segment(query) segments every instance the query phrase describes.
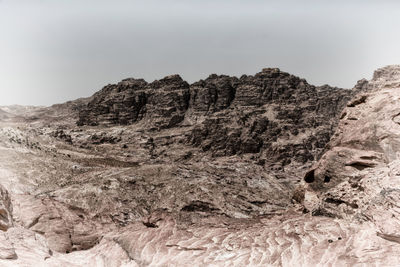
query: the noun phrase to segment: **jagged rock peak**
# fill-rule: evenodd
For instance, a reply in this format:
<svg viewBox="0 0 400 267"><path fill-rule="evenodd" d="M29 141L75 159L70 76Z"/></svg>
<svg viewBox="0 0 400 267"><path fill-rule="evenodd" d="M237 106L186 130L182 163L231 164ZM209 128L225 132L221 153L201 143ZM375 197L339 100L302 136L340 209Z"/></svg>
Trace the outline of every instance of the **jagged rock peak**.
<svg viewBox="0 0 400 267"><path fill-rule="evenodd" d="M376 70L373 75L373 79L371 80L375 81L379 79L392 80L400 80L400 65L389 65L384 67L383 67Z"/></svg>
<svg viewBox="0 0 400 267"><path fill-rule="evenodd" d="M178 74L174 74L166 76L164 78L159 81L166 81L164 82L172 81L176 81L180 82L183 81L182 77Z"/></svg>
<svg viewBox="0 0 400 267"><path fill-rule="evenodd" d="M277 73L281 73L280 69L278 68L263 68L261 72L264 73L271 73L269 72Z"/></svg>
<svg viewBox="0 0 400 267"><path fill-rule="evenodd" d="M400 65L391 65L378 69L374 72L373 78L370 82L374 87L375 88L393 88L400 87Z"/></svg>
<svg viewBox="0 0 400 267"><path fill-rule="evenodd" d="M122 81L117 84L124 86L122 85L134 85L136 84L143 85L143 86L147 84L147 82L143 79L129 78L125 78L127 79L120 80ZM109 85L112 86L114 85Z"/></svg>
<svg viewBox="0 0 400 267"><path fill-rule="evenodd" d="M211 74L206 80L201 80L190 85L178 75L171 75L148 84L144 79L124 79L119 84L108 85L93 96L93 100L88 103L87 107L80 113L78 125L98 125L131 124L146 118L145 122L151 127L162 128L174 126L183 121L185 117L190 121L195 121L200 117L224 110L232 106L261 106L276 100L284 103L308 99L309 94L315 94L317 89L313 86L308 84L305 80L281 71L277 68L266 68L253 76L244 75L239 79L232 76Z"/></svg>
<svg viewBox="0 0 400 267"><path fill-rule="evenodd" d="M335 129L340 112L354 93L354 90L341 89L326 85L318 87L308 84L306 80L282 71L277 68L266 68L254 75L244 75L240 78L223 75L212 74L207 78L189 85L178 75L172 75L148 84L142 79L127 79L115 85L108 85L95 95L79 115L78 125L96 125L135 124L143 130L158 130L180 126L191 127L186 134L188 143L218 156L251 153L259 153L259 157L279 162L284 165L295 162L303 164L317 158L330 138Z"/></svg>

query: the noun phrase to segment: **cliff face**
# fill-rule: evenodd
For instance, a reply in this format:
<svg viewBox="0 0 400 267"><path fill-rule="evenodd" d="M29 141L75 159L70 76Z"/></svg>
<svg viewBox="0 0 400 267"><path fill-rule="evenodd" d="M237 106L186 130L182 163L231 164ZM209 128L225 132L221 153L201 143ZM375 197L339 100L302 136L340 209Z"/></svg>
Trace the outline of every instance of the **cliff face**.
<svg viewBox="0 0 400 267"><path fill-rule="evenodd" d="M78 125L114 125L118 124L123 125L131 124L142 120L149 121L149 127L155 127L159 129L171 127L175 126L182 121L189 104L189 85L177 75L173 75L149 84L143 80L130 79L126 79L115 85L111 85L107 86L93 96L93 98L88 104L86 108L79 113L79 118Z"/></svg>
<svg viewBox="0 0 400 267"><path fill-rule="evenodd" d="M206 79L189 85L176 75L148 84L144 80L128 79L117 84L107 86L93 96L93 98L79 114L78 125L124 125L138 123L145 129L157 130L181 126L189 127L187 142L217 156L226 156L253 152L262 161L268 160L284 166L293 162L302 164L314 160L321 152L333 133L341 110L355 91L326 86L316 87L308 84L305 80L276 69L265 69L253 76L243 76L239 79L235 77L211 75Z"/></svg>
<svg viewBox="0 0 400 267"><path fill-rule="evenodd" d="M372 81L363 81L358 85L362 90L347 106L342 113L337 131L327 146L327 151L313 167L305 178L307 183L304 202L311 212L342 218L348 218L362 222L369 221L373 222L378 232L383 235L398 235L400 227L398 203L399 199L400 177L399 167L400 161L399 157L400 141L399 137L400 127L399 121L400 108L398 100L400 99L400 66L390 66L375 71Z"/></svg>

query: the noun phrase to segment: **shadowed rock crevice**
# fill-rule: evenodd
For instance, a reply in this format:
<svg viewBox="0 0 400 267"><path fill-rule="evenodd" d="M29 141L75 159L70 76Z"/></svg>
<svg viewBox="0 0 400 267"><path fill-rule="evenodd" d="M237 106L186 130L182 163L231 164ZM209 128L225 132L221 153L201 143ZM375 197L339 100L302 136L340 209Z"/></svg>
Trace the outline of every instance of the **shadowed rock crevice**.
<svg viewBox="0 0 400 267"><path fill-rule="evenodd" d="M315 180L315 171L314 169L309 171L308 171L305 176L304 179L305 182L308 183L313 183Z"/></svg>
<svg viewBox="0 0 400 267"><path fill-rule="evenodd" d="M371 168L375 166L375 164L367 162L361 161L354 161L356 162L351 162L346 164L346 166L350 166L357 169L358 170L362 171L363 170L367 168Z"/></svg>
<svg viewBox="0 0 400 267"><path fill-rule="evenodd" d="M211 204L206 202L198 201L194 201L189 204L185 206L181 209L181 211L188 212L194 212L198 211L203 212L213 212L219 210L211 205L213 204Z"/></svg>

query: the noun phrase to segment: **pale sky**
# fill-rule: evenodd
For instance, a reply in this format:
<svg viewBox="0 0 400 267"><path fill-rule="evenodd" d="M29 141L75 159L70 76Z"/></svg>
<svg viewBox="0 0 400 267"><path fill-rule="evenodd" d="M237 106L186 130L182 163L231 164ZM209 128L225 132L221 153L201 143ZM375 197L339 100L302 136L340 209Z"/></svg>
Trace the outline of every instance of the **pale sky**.
<svg viewBox="0 0 400 267"><path fill-rule="evenodd" d="M306 79L310 83L317 85L327 84L351 89L360 78L370 78L376 68L391 64L400 64L400 1L376 0L282 0L272 1L250 0L89 0L0 0L0 105L19 104L28 105L49 105L91 95L106 85L128 77L143 78L150 82L170 74L180 74L186 81L193 82L206 77L212 73L233 75L254 74L265 67L277 67Z"/></svg>

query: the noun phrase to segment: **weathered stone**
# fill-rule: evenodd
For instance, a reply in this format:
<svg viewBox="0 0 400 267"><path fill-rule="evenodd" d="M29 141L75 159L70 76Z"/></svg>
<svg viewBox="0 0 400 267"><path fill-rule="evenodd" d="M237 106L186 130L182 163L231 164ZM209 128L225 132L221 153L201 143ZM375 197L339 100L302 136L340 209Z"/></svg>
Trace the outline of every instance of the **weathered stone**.
<svg viewBox="0 0 400 267"><path fill-rule="evenodd" d="M305 80L276 69L265 69L253 76L242 76L240 79L223 75L211 75L206 79L189 85L176 75L170 76L147 85L143 80L127 79L116 85L109 85L94 95L92 100L80 114L79 125L95 125L130 124L141 121L150 128L155 129L169 128L177 125L185 119L186 125L193 125L194 127L188 139L191 144L198 146L216 156L230 155L246 153L260 153L261 157L280 162L285 165L295 162L302 164L313 160L318 157L335 129L339 114L352 95L354 91L325 86L317 87L308 84Z"/></svg>
<svg viewBox="0 0 400 267"><path fill-rule="evenodd" d="M239 80L235 77L231 77L224 75L219 76L214 74L205 79L195 83L190 86L190 117L202 116L211 114L222 110L228 108L231 104L235 97L236 90Z"/></svg>
<svg viewBox="0 0 400 267"><path fill-rule="evenodd" d="M11 200L8 192L1 184L0 186L0 230L3 231L7 231L13 224L12 213L12 209Z"/></svg>
<svg viewBox="0 0 400 267"><path fill-rule="evenodd" d="M155 129L172 127L183 120L186 111L189 103L189 85L185 82L177 75L172 75L158 81L148 84L144 80L138 79L126 79L115 85L109 85L104 88L93 96L87 107L79 113L79 118L78 125L111 125L120 124L124 125L134 123L144 119L148 125L157 128Z"/></svg>
<svg viewBox="0 0 400 267"><path fill-rule="evenodd" d="M309 162L317 158L335 130L340 112L352 95L354 91L325 86L317 87L310 85L304 80L275 69L265 69L254 76L244 76L238 81L234 100L230 105L230 109L219 112L209 116L202 122L196 125L190 137L190 142L195 145L200 146L206 151L211 151L215 155L229 155L245 153L258 153L272 161L280 162L286 165L295 162L302 164Z"/></svg>
<svg viewBox="0 0 400 267"><path fill-rule="evenodd" d="M183 120L189 105L189 84L183 80L179 75L172 75L158 81L155 81L147 86L147 92L148 100L146 106L146 113L144 117L146 124L157 129L169 128L175 126Z"/></svg>
<svg viewBox="0 0 400 267"><path fill-rule="evenodd" d="M328 150L312 168L305 178L306 184L306 194L314 196L313 201L308 201L307 209L321 212L339 218L347 218L358 221L371 221L380 232L395 237L400 230L400 225L398 205L400 181L399 157L400 143L399 133L400 127L396 119L400 111L399 101L400 95L398 88L400 87L400 66L389 66L376 71L372 80L359 82L357 87L362 90L349 103L343 113L337 131L327 146Z"/></svg>
<svg viewBox="0 0 400 267"><path fill-rule="evenodd" d="M353 266L364 265L395 266L400 260L400 207L399 127L400 121L400 67L394 66L378 70L371 81L361 80L353 90L310 85L304 80L275 69L266 69L253 76L234 77L212 75L205 80L189 85L175 74L149 84L142 80L128 79L116 85L110 85L92 97L45 108L10 107L3 109L12 116L0 122L0 182L7 190L0 188L0 223L2 230L0 237L0 266L222 266L287 266ZM79 114L82 125L98 125L93 127L75 126Z"/></svg>

